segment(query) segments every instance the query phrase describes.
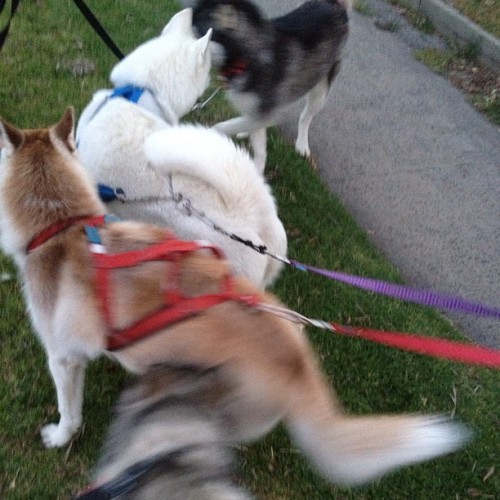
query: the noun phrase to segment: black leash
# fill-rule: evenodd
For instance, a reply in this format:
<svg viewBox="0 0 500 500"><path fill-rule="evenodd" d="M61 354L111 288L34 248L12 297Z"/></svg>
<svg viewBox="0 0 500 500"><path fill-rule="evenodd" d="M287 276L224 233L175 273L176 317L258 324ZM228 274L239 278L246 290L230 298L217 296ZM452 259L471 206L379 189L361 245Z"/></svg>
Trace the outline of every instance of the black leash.
<svg viewBox="0 0 500 500"><path fill-rule="evenodd" d="M0 51L4 44L7 37L12 19L19 5L19 0L11 0L11 10L9 18L7 23L4 28L0 32ZM0 0L0 13L2 12L6 4L6 0Z"/></svg>
<svg viewBox="0 0 500 500"><path fill-rule="evenodd" d="M74 2L89 23L118 59L123 59L125 56L113 41L101 24L83 0L74 0ZM1 2L6 0L0 0Z"/></svg>

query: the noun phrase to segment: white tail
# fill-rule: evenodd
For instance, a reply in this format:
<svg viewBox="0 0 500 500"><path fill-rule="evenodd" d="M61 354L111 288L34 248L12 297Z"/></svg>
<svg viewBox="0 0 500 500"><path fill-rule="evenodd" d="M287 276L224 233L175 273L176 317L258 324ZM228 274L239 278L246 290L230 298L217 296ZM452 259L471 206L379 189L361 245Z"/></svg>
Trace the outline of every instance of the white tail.
<svg viewBox="0 0 500 500"><path fill-rule="evenodd" d="M426 460L455 450L460 447L468 440L470 433L463 425L449 421L445 417L437 416L399 415L391 416L356 417L336 416L330 421L319 421L312 419L289 423L288 427L295 440L325 477L338 484L355 485L376 479L386 473L397 468Z"/></svg>
<svg viewBox="0 0 500 500"><path fill-rule="evenodd" d="M230 138L214 130L195 125L184 124L179 126L160 130L149 135L145 141L144 150L149 163L160 173L166 175L172 173L180 173L187 176L191 176L212 185L227 203L234 198L235 189L242 189L256 178L263 182L257 175L257 171L248 153L234 144Z"/></svg>

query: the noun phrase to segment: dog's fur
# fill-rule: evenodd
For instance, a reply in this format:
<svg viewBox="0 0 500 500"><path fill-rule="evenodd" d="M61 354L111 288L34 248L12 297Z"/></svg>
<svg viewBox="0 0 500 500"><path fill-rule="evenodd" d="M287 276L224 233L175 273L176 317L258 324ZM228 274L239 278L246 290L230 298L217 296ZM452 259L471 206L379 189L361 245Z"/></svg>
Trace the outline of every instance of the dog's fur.
<svg viewBox="0 0 500 500"><path fill-rule="evenodd" d="M239 407L237 390L223 366L206 369L160 365L153 368L133 381L121 394L100 460L93 475L91 492L97 497L111 491L119 492L127 489L127 500L155 500L160 498L201 500L226 499L243 500L251 497L234 483L232 451L226 438L227 431L234 424L231 416ZM133 488L126 488L126 479L133 475L137 477Z"/></svg>
<svg viewBox="0 0 500 500"><path fill-rule="evenodd" d="M116 97L103 104L112 91L100 90L83 112L77 128L77 142L81 160L99 183L125 190L128 202L113 201L109 209L119 217L169 226L184 239L205 239L221 247L237 273L249 278L260 287L267 287L275 281L282 267L280 262L257 252L215 231L209 224L179 211L173 201L169 180L171 175L173 189L191 200L193 206L226 231L258 245L265 245L271 253L286 256L287 238L269 187L246 151L236 146L222 134L210 129L192 125L174 126L180 117L190 109L209 81L210 57L208 46L211 30L199 42L193 34L190 8L175 15L159 37L140 46L113 69L110 80L116 85L134 84L151 90L136 104ZM149 106L152 96L170 113L162 113L160 109Z"/></svg>
<svg viewBox="0 0 500 500"><path fill-rule="evenodd" d="M161 329L152 336L111 353L126 369L139 374L160 363L193 366L205 369L224 364L234 384L235 407L227 409L232 425L226 429L226 439L231 442L255 439L283 420L294 439L321 473L334 482L353 484L371 480L397 467L427 459L455 449L464 442L465 434L461 426L434 416L403 415L351 417L344 412L321 372L317 359L299 327L279 316L233 301L227 301L190 318ZM25 250L35 236L58 221L82 215L96 216L106 211L96 192L92 181L79 163L73 139L73 110L69 108L58 123L49 129L20 130L0 119L0 135L5 143L0 164L0 229L2 249L16 261L32 323L47 352L49 366L57 389L60 423L45 426L41 432L46 447L63 446L81 425L84 370L87 362L106 351L108 333L94 286L94 268L81 222L67 228L31 252ZM112 327L119 330L164 305L164 291L172 288L168 278L174 264L164 261L152 261L137 267L127 267L114 273L111 311ZM197 251L181 259L178 277L180 292L186 296L198 296L220 290L222 281L229 271L229 264L204 251ZM118 221L107 224L99 232L108 253L136 250L164 240L166 230L146 223ZM260 291L246 279L235 276L234 285L236 292L256 297L259 303L278 304L274 296Z"/></svg>
<svg viewBox="0 0 500 500"><path fill-rule="evenodd" d="M133 85L147 90L137 103L142 110L143 119L141 125L135 125L137 133L143 133L144 122L149 121L149 129L165 128L166 124L175 125L183 115L187 114L206 89L210 81L211 57L208 48L212 33L208 29L198 41L193 34L192 23L192 9L187 8L174 15L163 29L161 35L142 44L120 61L112 70L110 80L115 87ZM103 89L95 93L91 102L81 114L77 135L77 142L90 140L84 127L102 113L112 115L119 113L123 99L116 99L106 102L113 90ZM111 127L113 122L109 117L106 126ZM126 124L134 127L133 123Z"/></svg>
<svg viewBox="0 0 500 500"><path fill-rule="evenodd" d="M264 170L266 159L266 127L278 123L287 107L306 95L306 102L298 123L298 132L295 147L300 154L310 157L308 133L311 120L323 107L332 83L340 69L343 48L348 36L348 14L351 8L351 0L310 0L284 16L267 20L256 6L247 0L199 0L193 11L193 24L200 34L209 28L213 29L211 44L214 62L220 66L220 73L226 79L229 99L242 116L219 123L215 127L226 134L249 133L255 160L260 169Z"/></svg>

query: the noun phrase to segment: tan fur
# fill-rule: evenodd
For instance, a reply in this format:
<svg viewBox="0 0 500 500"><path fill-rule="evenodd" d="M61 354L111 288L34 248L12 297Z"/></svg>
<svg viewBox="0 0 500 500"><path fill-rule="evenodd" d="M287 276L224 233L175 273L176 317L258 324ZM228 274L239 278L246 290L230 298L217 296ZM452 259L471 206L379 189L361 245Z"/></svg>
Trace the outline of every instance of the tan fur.
<svg viewBox="0 0 500 500"><path fill-rule="evenodd" d="M413 457L411 431L427 425L425 417L405 416L355 419L345 416L319 368L317 360L300 328L284 319L235 302L225 302L194 317L175 324L112 354L120 363L133 372L144 373L153 365L168 363L209 367L225 364L231 372L240 390L239 406L235 411L235 430L227 439L234 441L253 439L270 429L279 419L284 419L295 437L325 475L340 482L353 483L370 479L398 465L422 459ZM10 149L1 165L3 182L0 187L3 247L16 258L25 286L25 294L34 325L47 351L51 371L57 387L61 420L58 426L47 426L42 432L46 446L61 446L69 440L80 424L84 366L87 361L104 352L108 335L93 285L94 271L81 223L68 228L26 256L25 247L37 233L56 221L78 215L97 215L105 212L92 183L78 164L72 143L73 115L69 109L58 124L50 129L19 131L3 122L3 135L10 140ZM114 272L112 282L112 314L114 326L121 329L162 305L165 293L178 281L182 294L193 296L217 292L229 270L227 262L219 260L207 251L198 251L181 260L181 270L177 280L170 262L152 262ZM165 230L152 225L134 222L108 223L100 232L104 245L109 253L142 248L165 239ZM439 444L423 458L454 449L463 439L436 423ZM276 298L259 290L244 278L235 278L235 286L240 293L255 295L264 303L279 304ZM388 447L403 448L405 457L392 459L384 466L376 455ZM369 461L362 471L355 463Z"/></svg>

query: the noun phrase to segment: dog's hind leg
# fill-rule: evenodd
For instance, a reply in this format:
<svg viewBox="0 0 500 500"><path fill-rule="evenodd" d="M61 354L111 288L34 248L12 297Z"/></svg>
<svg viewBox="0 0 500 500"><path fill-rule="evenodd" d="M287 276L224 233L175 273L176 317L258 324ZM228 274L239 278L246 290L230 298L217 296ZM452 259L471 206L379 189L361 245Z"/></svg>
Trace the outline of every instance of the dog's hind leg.
<svg viewBox="0 0 500 500"><path fill-rule="evenodd" d="M251 133L249 138L251 147L253 152L253 156L254 162L259 172L263 174L265 169L266 162L267 156L267 132L266 128L262 128Z"/></svg>
<svg viewBox="0 0 500 500"><path fill-rule="evenodd" d="M300 116L298 126L298 133L295 145L295 148L298 153L306 157L310 157L310 150L308 138L309 134L309 128L312 120L317 113L324 107L328 94L333 83L340 70L341 64L339 60L333 64L326 78L320 80L306 96L306 104Z"/></svg>
<svg viewBox="0 0 500 500"><path fill-rule="evenodd" d="M64 446L71 438L81 425L82 417L83 393L85 366L85 362L79 359L55 356L49 356L49 367L56 388L58 405L58 409L60 416L59 424L50 424L43 427L41 432L43 443L48 448Z"/></svg>
<svg viewBox="0 0 500 500"><path fill-rule="evenodd" d="M308 138L310 124L315 115L323 108L330 89L330 85L328 79L324 78L310 90L306 96L306 103L300 115L298 125L298 134L295 144L295 148L298 153L306 157L310 157L310 150Z"/></svg>

